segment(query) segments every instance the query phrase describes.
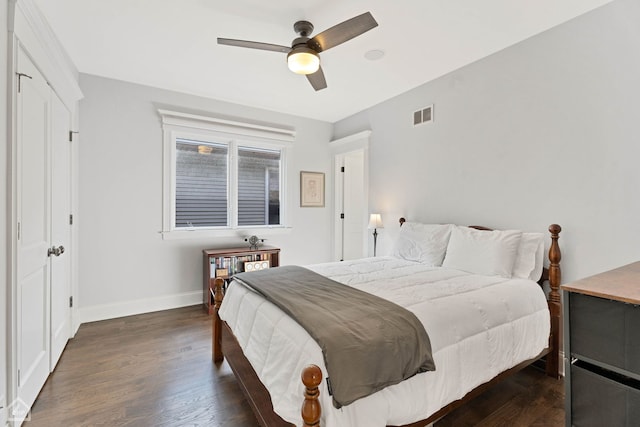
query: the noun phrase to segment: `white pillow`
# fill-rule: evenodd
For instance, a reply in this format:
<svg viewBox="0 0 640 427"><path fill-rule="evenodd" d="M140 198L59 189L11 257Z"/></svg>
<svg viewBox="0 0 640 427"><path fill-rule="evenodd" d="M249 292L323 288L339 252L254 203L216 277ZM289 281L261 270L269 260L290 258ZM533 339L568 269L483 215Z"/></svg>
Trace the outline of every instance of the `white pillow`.
<svg viewBox="0 0 640 427"><path fill-rule="evenodd" d="M405 222L401 228L392 250L392 255L401 258L412 261L416 261L429 266L438 267L442 265L450 234L453 226L450 224L441 225L437 224L423 224L419 223Z"/></svg>
<svg viewBox="0 0 640 427"><path fill-rule="evenodd" d="M540 279L542 273L544 253L544 235L541 233L523 233L520 242L516 259L514 264L512 276L518 278L526 278L536 281Z"/></svg>
<svg viewBox="0 0 640 427"><path fill-rule="evenodd" d="M491 231L479 230L462 226L456 226L452 230L444 261L443 267L465 271L475 274L490 276L499 276L507 278L511 278L516 257L521 238L522 232L517 230Z"/></svg>
<svg viewBox="0 0 640 427"><path fill-rule="evenodd" d="M545 252L544 237L538 247L536 254L536 260L534 269L529 277L530 279L535 281L539 281L542 276L544 265L545 256Z"/></svg>

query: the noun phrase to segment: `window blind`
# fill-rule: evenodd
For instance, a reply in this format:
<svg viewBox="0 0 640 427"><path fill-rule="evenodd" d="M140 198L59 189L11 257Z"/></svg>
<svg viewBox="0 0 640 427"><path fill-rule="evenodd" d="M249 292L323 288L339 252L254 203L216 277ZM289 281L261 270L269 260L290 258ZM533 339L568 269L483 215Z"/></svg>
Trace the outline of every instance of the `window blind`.
<svg viewBox="0 0 640 427"><path fill-rule="evenodd" d="M228 226L227 196L228 192L227 182L228 172L228 145L182 139L176 139L176 179L175 228L199 227Z"/></svg>
<svg viewBox="0 0 640 427"><path fill-rule="evenodd" d="M238 147L238 225L242 226L265 225L275 225L280 224L280 164L281 158L280 151L274 150L265 150L249 147Z"/></svg>

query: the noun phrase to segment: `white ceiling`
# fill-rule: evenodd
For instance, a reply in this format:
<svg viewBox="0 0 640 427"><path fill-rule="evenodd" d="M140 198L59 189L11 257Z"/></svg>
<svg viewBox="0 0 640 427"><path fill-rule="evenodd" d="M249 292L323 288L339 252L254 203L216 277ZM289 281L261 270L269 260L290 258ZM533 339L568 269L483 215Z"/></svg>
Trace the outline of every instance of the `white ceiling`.
<svg viewBox="0 0 640 427"><path fill-rule="evenodd" d="M404 92L611 1L605 0L256 0L35 0L80 72L133 82L331 122L339 120ZM370 10L380 26L320 55L328 85L327 89L315 93L304 76L294 74L286 68L286 54L218 45L216 37L233 38L287 45L297 36L292 29L296 20L310 20L314 25L316 34L336 24ZM386 52L382 59L371 61L364 58L365 52L375 49Z"/></svg>

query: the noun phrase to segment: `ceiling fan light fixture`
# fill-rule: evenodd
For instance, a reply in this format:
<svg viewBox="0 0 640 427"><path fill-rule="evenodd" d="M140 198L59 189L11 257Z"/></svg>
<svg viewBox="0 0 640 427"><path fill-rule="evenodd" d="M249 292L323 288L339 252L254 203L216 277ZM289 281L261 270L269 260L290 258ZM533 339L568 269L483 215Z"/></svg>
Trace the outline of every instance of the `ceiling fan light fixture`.
<svg viewBox="0 0 640 427"><path fill-rule="evenodd" d="M306 75L315 73L319 69L320 63L320 59L317 52L307 47L298 47L293 49L288 53L287 58L288 68L294 73Z"/></svg>
<svg viewBox="0 0 640 427"><path fill-rule="evenodd" d="M288 68L295 73L305 75L307 79L315 91L325 89L327 85L323 70L320 66L319 54L348 41L378 26L378 24L369 11L335 25L311 38L314 27L309 21L298 21L294 23L294 31L300 36L293 40L290 47L275 44L244 40L230 39L217 37L218 44L276 52L287 53Z"/></svg>

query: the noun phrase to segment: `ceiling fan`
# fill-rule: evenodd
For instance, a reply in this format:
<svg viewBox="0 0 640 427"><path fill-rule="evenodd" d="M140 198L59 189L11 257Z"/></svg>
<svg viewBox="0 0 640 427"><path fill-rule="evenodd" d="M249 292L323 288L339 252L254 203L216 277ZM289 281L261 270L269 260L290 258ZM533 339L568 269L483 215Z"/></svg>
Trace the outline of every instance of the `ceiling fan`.
<svg viewBox="0 0 640 427"><path fill-rule="evenodd" d="M305 75L314 89L318 91L327 87L326 79L320 64L319 53L341 44L374 28L378 25L370 12L366 12L336 25L318 34L312 38L309 37L313 31L314 27L309 21L297 21L294 25L294 31L300 35L294 39L290 47L259 42L222 38L217 39L218 44L249 48L286 53L289 70L296 73Z"/></svg>

